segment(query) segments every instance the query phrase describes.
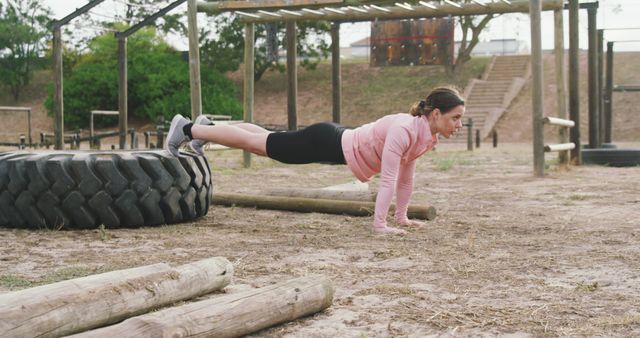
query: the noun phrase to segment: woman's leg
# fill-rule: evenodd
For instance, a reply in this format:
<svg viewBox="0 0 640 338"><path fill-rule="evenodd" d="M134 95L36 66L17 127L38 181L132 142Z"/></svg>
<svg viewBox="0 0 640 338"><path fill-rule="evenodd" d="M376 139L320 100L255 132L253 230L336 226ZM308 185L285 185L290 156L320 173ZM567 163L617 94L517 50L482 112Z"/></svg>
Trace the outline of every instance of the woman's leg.
<svg viewBox="0 0 640 338"><path fill-rule="evenodd" d="M262 156L266 156L266 140L270 132L257 126L246 123L242 123L243 127L232 125L193 125L191 129L191 133L194 139L200 139L230 147L242 149ZM249 127L249 125L254 127Z"/></svg>
<svg viewBox="0 0 640 338"><path fill-rule="evenodd" d="M248 131L248 132L261 134L262 133L270 133L272 132L259 126L251 123L245 123L247 122L243 123L233 124L232 126Z"/></svg>

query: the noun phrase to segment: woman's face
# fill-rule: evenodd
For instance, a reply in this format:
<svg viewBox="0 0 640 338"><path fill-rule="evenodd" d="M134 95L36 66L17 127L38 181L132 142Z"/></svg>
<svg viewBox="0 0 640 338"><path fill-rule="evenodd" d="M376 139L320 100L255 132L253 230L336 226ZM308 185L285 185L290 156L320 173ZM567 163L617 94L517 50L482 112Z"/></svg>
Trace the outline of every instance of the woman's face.
<svg viewBox="0 0 640 338"><path fill-rule="evenodd" d="M442 113L439 109L434 110L435 115L434 116L437 129L437 132L446 138L448 138L452 135L456 133L462 126L462 118L465 112L465 105L458 105L451 110L446 113Z"/></svg>

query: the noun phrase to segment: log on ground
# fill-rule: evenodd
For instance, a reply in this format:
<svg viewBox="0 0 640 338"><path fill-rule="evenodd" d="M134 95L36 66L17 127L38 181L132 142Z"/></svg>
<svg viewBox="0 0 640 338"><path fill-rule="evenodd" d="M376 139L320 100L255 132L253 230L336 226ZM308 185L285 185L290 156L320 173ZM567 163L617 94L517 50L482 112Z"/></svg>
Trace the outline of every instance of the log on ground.
<svg viewBox="0 0 640 338"><path fill-rule="evenodd" d="M315 189L285 188L275 188L266 190L266 195L272 196L291 197L311 198L316 199L342 200L355 201L366 201L375 202L376 193L369 191L360 191L338 190Z"/></svg>
<svg viewBox="0 0 640 338"><path fill-rule="evenodd" d="M71 334L114 323L182 300L186 300L219 290L229 284L233 273L233 266L226 258L216 257L172 268L166 264L158 264L136 268L109 272L102 274L64 281L0 295L0 337L55 337Z"/></svg>
<svg viewBox="0 0 640 338"><path fill-rule="evenodd" d="M75 335L74 338L111 337L123 338L188 337L237 337L321 311L332 305L334 288L332 284L326 277L315 275L296 279L256 289L208 299L128 319L119 324Z"/></svg>
<svg viewBox="0 0 640 338"><path fill-rule="evenodd" d="M323 199L285 197L254 195L235 194L227 193L216 193L212 199L212 204L230 206L239 206L278 210L305 212L314 212L334 214L343 214L357 216L368 216L373 215L375 208L375 202L353 201L343 201ZM408 217L413 219L432 220L436 218L436 209L432 206L414 206L409 206L408 213ZM395 206L391 205L390 211L393 212Z"/></svg>

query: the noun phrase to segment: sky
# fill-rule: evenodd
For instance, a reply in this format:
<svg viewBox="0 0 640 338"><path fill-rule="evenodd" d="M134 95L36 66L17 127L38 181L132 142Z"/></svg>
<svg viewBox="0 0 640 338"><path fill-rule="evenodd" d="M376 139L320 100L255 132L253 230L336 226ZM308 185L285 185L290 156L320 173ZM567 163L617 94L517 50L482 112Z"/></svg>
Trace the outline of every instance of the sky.
<svg viewBox="0 0 640 338"><path fill-rule="evenodd" d="M605 29L605 40L614 42L614 51L640 51L640 24L635 21L635 17L640 11L640 0L600 0L600 7L598 11L597 24L597 29ZM515 39L524 41L530 47L530 22L528 14L518 13L502 15L491 21L490 25L481 35L481 40L502 39ZM341 46L345 47L354 42L370 35L370 23L345 23L341 25L341 33L340 40ZM60 19L86 4L89 0L43 0L44 4L51 8L56 18ZM106 0L91 11L97 19L105 20L113 15L119 8L121 11L126 0ZM542 13L542 49L553 49L553 12L547 11ZM588 37L587 14L586 10L580 10L580 48L586 49L588 45ZM178 49L184 50L188 49L188 41L186 37L170 36L167 40ZM91 30L94 28L85 26L81 19L75 19L72 23L76 29ZM564 21L565 25L565 44L568 49L568 12L565 11ZM199 26L206 24L207 19L205 14L199 12L198 17ZM173 12L186 11L186 3L177 7ZM455 36L461 36L459 28ZM636 42L621 42L623 41L638 41ZM167 0L166 5L172 2Z"/></svg>

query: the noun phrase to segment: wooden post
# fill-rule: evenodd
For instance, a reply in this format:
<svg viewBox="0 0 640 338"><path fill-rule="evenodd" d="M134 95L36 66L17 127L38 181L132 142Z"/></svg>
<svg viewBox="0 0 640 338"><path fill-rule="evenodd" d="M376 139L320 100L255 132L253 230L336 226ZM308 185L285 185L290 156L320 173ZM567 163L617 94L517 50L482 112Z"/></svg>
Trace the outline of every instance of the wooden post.
<svg viewBox="0 0 640 338"><path fill-rule="evenodd" d="M554 20L555 28L554 33L555 64L556 84L557 110L557 117L563 119L567 119L567 108L565 76L564 49L563 15L563 11L559 9L554 11ZM563 144L569 142L568 132L567 128L559 128L559 143ZM567 151L563 151L559 153L559 161L561 165L569 165L569 155Z"/></svg>
<svg viewBox="0 0 640 338"><path fill-rule="evenodd" d="M467 149L468 151L472 151L473 149L473 120L472 118L468 118L467 129Z"/></svg>
<svg viewBox="0 0 640 338"><path fill-rule="evenodd" d="M575 122L576 126L570 129L570 141L577 146L571 151L571 159L574 164L579 165L582 163L581 148L580 120L579 93L579 0L569 0L569 89L569 119Z"/></svg>
<svg viewBox="0 0 640 338"><path fill-rule="evenodd" d="M339 37L340 29L340 22L333 22L331 28L331 39L332 43L331 47L332 53L332 73L333 105L332 114L334 123L341 124L341 104L342 100L341 79L341 74L340 41Z"/></svg>
<svg viewBox="0 0 640 338"><path fill-rule="evenodd" d="M254 52L255 40L255 24L249 22L245 27L244 63L245 68L244 81L244 122L253 123L254 95L254 81L255 77L254 70ZM251 153L247 151L243 151L243 159L244 167L247 168L251 167Z"/></svg>
<svg viewBox="0 0 640 338"><path fill-rule="evenodd" d="M93 149L94 145L94 113L92 110L90 113L90 129L89 133L90 139L90 149Z"/></svg>
<svg viewBox="0 0 640 338"><path fill-rule="evenodd" d="M588 111L589 121L588 125L589 135L589 148L599 148L598 139L599 130L598 109L597 67L597 33L596 28L597 12L597 8L588 8L588 33L589 37L588 44Z"/></svg>
<svg viewBox="0 0 640 338"><path fill-rule="evenodd" d="M605 127L604 138L604 142L608 143L612 143L612 104L613 96L612 98L613 78L613 42L607 42L606 67L606 81L604 99L605 106L604 111L604 121Z"/></svg>
<svg viewBox="0 0 640 338"><path fill-rule="evenodd" d="M198 116L202 114L201 84L200 67L200 58L198 32L196 0L188 0L188 23L189 45L189 61L190 79L191 101L191 117L194 121Z"/></svg>
<svg viewBox="0 0 640 338"><path fill-rule="evenodd" d="M287 21L286 25L287 47L287 64L286 68L287 72L287 88L288 102L287 106L288 118L288 130L297 130L297 54L296 25L296 21Z"/></svg>
<svg viewBox="0 0 640 338"><path fill-rule="evenodd" d="M119 75L119 149L125 149L126 145L126 135L128 127L128 99L127 76L128 78L127 69L127 36L118 36L118 53Z"/></svg>
<svg viewBox="0 0 640 338"><path fill-rule="evenodd" d="M166 305L200 296L221 289L230 283L233 272L233 266L226 258L216 257L172 268L165 264L159 264L107 273L74 279L0 295L0 337L54 337L63 336L118 322L125 319Z"/></svg>
<svg viewBox="0 0 640 338"><path fill-rule="evenodd" d="M53 60L54 82L54 97L53 108L55 116L55 141L54 149L63 151L64 147L63 137L64 133L64 121L63 92L63 49L61 37L61 26L54 22L53 27Z"/></svg>
<svg viewBox="0 0 640 338"><path fill-rule="evenodd" d="M73 337L116 337L120 338L193 337L237 337L246 335L277 324L283 323L321 311L331 306L335 290L333 285L327 277L319 275L313 275L259 288L208 299L176 307L169 308L126 320L119 324L80 334Z"/></svg>
<svg viewBox="0 0 640 338"><path fill-rule="evenodd" d="M481 140L480 133L480 129L476 129L475 136L475 144L476 148L479 148L480 146Z"/></svg>
<svg viewBox="0 0 640 338"><path fill-rule="evenodd" d="M332 214L344 214L358 216L368 216L372 215L375 209L375 202L318 199L270 196L216 193L212 199L212 204L216 205L235 206L242 206L265 209L282 210L302 212L316 212ZM409 206L407 214L409 218L413 218L427 220L433 220L436 216L436 209L432 206ZM391 214L395 210L395 206L391 204L390 209Z"/></svg>
<svg viewBox="0 0 640 338"><path fill-rule="evenodd" d="M30 107L27 111L28 121L28 135L29 147L31 147L33 146L32 141L32 135L31 137L32 129L32 118L31 114L32 114L31 108Z"/></svg>
<svg viewBox="0 0 640 338"><path fill-rule="evenodd" d="M530 7L531 35L531 56L533 81L532 100L533 109L532 112L533 136L534 175L538 177L544 176L544 145L543 122L543 70L541 40L541 5L540 0L530 0Z"/></svg>
<svg viewBox="0 0 640 338"><path fill-rule="evenodd" d="M496 130L494 129L492 132L492 143L494 148L497 148L498 142L498 135Z"/></svg>
<svg viewBox="0 0 640 338"><path fill-rule="evenodd" d="M604 141L605 132L604 103L604 81L603 77L604 69L603 64L604 34L604 29L597 29L597 67L598 109L598 124L599 128L598 133L598 147L601 148Z"/></svg>

